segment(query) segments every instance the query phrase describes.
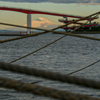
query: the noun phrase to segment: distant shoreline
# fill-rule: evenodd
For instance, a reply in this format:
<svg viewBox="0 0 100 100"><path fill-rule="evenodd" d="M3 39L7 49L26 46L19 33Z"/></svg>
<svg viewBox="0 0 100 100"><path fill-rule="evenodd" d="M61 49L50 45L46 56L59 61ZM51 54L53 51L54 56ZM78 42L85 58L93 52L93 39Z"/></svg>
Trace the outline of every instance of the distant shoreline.
<svg viewBox="0 0 100 100"><path fill-rule="evenodd" d="M20 32L0 32L0 36L22 36L29 35L27 34L24 32L23 31L20 35ZM79 31L75 32L73 32L71 33L78 34L100 34L100 31ZM59 33L53 33L56 34L61 34ZM34 33L33 32L33 34L34 34Z"/></svg>

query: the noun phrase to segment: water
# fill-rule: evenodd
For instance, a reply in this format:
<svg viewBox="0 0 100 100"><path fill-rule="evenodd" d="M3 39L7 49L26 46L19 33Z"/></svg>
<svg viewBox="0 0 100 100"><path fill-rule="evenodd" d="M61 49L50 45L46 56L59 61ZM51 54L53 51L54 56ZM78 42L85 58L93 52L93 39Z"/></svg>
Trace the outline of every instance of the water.
<svg viewBox="0 0 100 100"><path fill-rule="evenodd" d="M100 59L100 41L86 39L75 37L70 36L66 36L66 37L51 45L29 56L18 61L14 62L14 64L25 65L31 67L48 70L50 71L64 73L62 74L67 74L71 72L84 67ZM8 42L0 44L0 61L11 62L11 61L16 59L37 49L45 45L62 36L64 35L58 34L47 33L45 34L18 40L12 42ZM34 82L40 80L42 80L42 82L36 84L43 86L61 90L67 91L75 93L85 94L86 95L95 96L99 97L100 93L100 91L83 87L81 87L74 85L69 85L71 84L57 82L35 77L19 74L0 70L0 77L5 77L10 78L16 80L21 80L21 81L29 83ZM24 93L17 91L8 89L0 88L0 100L33 100L31 99L38 100L56 100L47 97L37 96L30 93ZM90 79L94 79L100 81L100 62L90 67L77 73L73 74L73 76L78 76L84 78ZM0 36L0 40L6 40L4 39L15 38L12 36ZM98 34L94 34L90 35L86 35L88 36L100 38L100 35Z"/></svg>

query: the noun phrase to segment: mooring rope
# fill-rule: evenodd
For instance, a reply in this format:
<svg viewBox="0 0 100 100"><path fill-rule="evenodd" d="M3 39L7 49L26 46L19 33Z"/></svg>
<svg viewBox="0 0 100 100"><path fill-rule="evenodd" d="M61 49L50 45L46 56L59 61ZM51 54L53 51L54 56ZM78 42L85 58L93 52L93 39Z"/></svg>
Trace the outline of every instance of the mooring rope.
<svg viewBox="0 0 100 100"><path fill-rule="evenodd" d="M17 26L24 28L35 29L42 30L48 32L59 33L57 34L61 33L59 34L65 34L71 36L83 38L94 40L100 41L100 38L96 38L87 36L84 36L76 34L69 33L56 31L44 29L36 28L28 27L16 25L3 23L0 23L1 24L5 25L14 26L19 27ZM1 40L1 42L2 42L2 41Z"/></svg>
<svg viewBox="0 0 100 100"><path fill-rule="evenodd" d="M58 99L63 100L100 100L100 98L92 97L84 95L73 93L72 93L65 91L54 89L41 86L37 85L29 84L30 83L21 82L14 80L6 78L4 78L0 77L0 87L2 87L10 89L14 89L19 91L32 93L36 95L46 96L49 97Z"/></svg>
<svg viewBox="0 0 100 100"><path fill-rule="evenodd" d="M5 25L11 26L24 28L35 29L46 31L39 34L42 34L46 32L50 32L57 33L66 34L72 36L84 38L96 40L99 40L100 42L100 39L86 36L79 35L71 34L63 32L54 31L54 30L65 26L70 24L75 23L78 21L80 21L92 16L97 15L99 15L100 13L100 12L96 12L98 13L95 13L86 17L84 17L74 21L71 21L71 22L64 25L59 26L53 29L49 30L38 28L27 27L19 25L10 24L6 23L1 23L0 21L0 24ZM6 40L4 41L5 40L1 41L0 42L1 43L5 42L19 39L28 37L28 35L25 37L15 38ZM94 17L90 19L96 18ZM30 34L29 36L31 36ZM32 36L33 36L33 35L32 34Z"/></svg>
<svg viewBox="0 0 100 100"><path fill-rule="evenodd" d="M45 33L43 32L39 33L41 32L38 33L30 34L23 36L15 38L4 40L0 41L0 43L9 42L7 41L12 41L25 38L33 36L35 36Z"/></svg>
<svg viewBox="0 0 100 100"><path fill-rule="evenodd" d="M65 37L67 35L65 35L61 37L56 40L55 40L52 42L36 50L23 56L16 59L10 62L11 63L13 63L17 61L30 55L46 47L52 44L61 39Z"/></svg>
<svg viewBox="0 0 100 100"><path fill-rule="evenodd" d="M97 61L89 65L77 70L72 72L66 75L71 75L78 72L90 67L95 64L99 62L100 62L100 60Z"/></svg>
<svg viewBox="0 0 100 100"><path fill-rule="evenodd" d="M92 88L96 89L100 89L100 82L92 80L89 79L89 80L73 76L68 76L71 74L76 73L74 72L71 73L68 75L69 74L65 75L61 74L57 72L53 72L42 70L41 70L34 68L29 68L26 66L13 65L8 63L0 62L0 69L7 70L18 73L40 77L52 80L63 82L73 84L79 85ZM68 92L67 91L63 91L54 89L48 88L41 86L31 84L18 81L16 81L9 79L0 77L0 86L2 87L15 89L20 91L33 93L37 95L41 95L45 96L59 99L64 100L100 100L99 98L96 98L82 95ZM78 35L69 33L59 32L51 30L43 30L47 32L52 31L50 32L65 34L64 36L63 36L56 40L39 49L32 52L24 56L17 59L16 61L27 56L44 48L51 44L52 44L57 41L61 39L67 35L79 37L80 37L82 36ZM89 67L99 62L100 60L98 60L98 61L88 66L76 71L77 72L84 69ZM83 36L82 37L83 38L87 38L91 39L98 40L100 41L100 39L96 38L89 37ZM96 14L100 14L100 12L90 15L92 16ZM10 63L15 62L15 61L14 61L13 61ZM82 26L83 26L82 24L79 28ZM74 31L77 29L73 30ZM38 33L41 34L43 33ZM85 18L87 18L86 16ZM71 23L73 23L72 21Z"/></svg>
<svg viewBox="0 0 100 100"><path fill-rule="evenodd" d="M77 70L72 72L66 75L71 75L78 72L90 67L95 64L99 62L100 62L100 60L97 61L89 65ZM99 15L97 14L95 17L97 17ZM87 22L86 21L86 23L87 23Z"/></svg>
<svg viewBox="0 0 100 100"><path fill-rule="evenodd" d="M46 47L52 44L65 37L67 34L59 38L48 44L32 52L25 55L14 60L9 63L13 63L17 61L30 55ZM76 29L75 28L75 30L76 30ZM70 34L70 33L69 32L69 34Z"/></svg>
<svg viewBox="0 0 100 100"><path fill-rule="evenodd" d="M56 33L65 34L71 36L73 36L83 38L94 40L100 41L100 38L96 38L92 37L84 36L76 34L72 34L71 32L71 34L63 32L58 32Z"/></svg>
<svg viewBox="0 0 100 100"><path fill-rule="evenodd" d="M78 85L92 88L96 89L100 89L100 82L88 79L80 78L78 77L65 75L60 73L56 72L47 71L38 69L31 67L33 68L29 68L26 66L22 66L24 67L17 65L10 64L8 63L0 62L0 69L7 70L18 73L22 73L23 74L35 76L44 78L52 80L59 81L67 83L74 84Z"/></svg>
<svg viewBox="0 0 100 100"><path fill-rule="evenodd" d="M21 26L21 25L14 25L14 24L2 23L1 21L0 24L2 24L2 25L14 26L14 27L20 27L20 28L38 29L38 30L49 31L51 30L41 29L41 28L32 28L32 27L25 27L25 26ZM96 12L97 13L91 14L92 15L87 16L74 21L70 22L70 25L71 23L76 23L77 21L80 21L86 19L97 14L100 14L100 12ZM69 23L66 24L58 27L54 29L60 28L66 25L69 25ZM52 31L52 30L51 31Z"/></svg>
<svg viewBox="0 0 100 100"><path fill-rule="evenodd" d="M48 32L48 31L45 31L45 32L40 32L35 34L30 34L26 36L22 36L17 38L7 39L7 40L2 40L2 41L0 41L0 43L8 42L8 41L18 40L18 39L27 38L27 37L34 36L34 35L39 35L39 34L42 34ZM52 31L65 26L71 24L71 23L75 23L80 20L76 20L71 22L71 23L68 23L64 25L62 25L52 29L51 29ZM8 26L11 25L12 26L14 24L0 23L4 25L8 25ZM16 25L16 28L18 26L20 27L19 25ZM29 27L26 27L26 28L29 28ZM21 26L21 27L23 27ZM14 26L15 26L15 25ZM31 27L32 28L32 27ZM36 28L37 29L37 28Z"/></svg>
<svg viewBox="0 0 100 100"><path fill-rule="evenodd" d="M59 38L48 44L32 52L25 55L14 60L9 63L13 63L17 61L30 55L46 47L52 44L65 37L67 35L66 33L65 35ZM85 23L84 23L77 28L67 34L69 34L70 34L81 27L88 22L88 21ZM95 16L96 17L98 14ZM91 18L92 19L95 17ZM86 37L85 35L84 37ZM54 29L53 28L53 30L54 30ZM75 35L75 34L74 33L74 35Z"/></svg>

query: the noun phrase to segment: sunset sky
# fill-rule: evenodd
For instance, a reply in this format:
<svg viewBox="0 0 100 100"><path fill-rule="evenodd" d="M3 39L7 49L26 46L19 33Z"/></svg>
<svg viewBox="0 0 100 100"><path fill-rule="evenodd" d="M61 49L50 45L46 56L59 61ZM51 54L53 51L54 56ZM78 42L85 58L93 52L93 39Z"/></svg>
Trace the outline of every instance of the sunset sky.
<svg viewBox="0 0 100 100"><path fill-rule="evenodd" d="M96 12L100 11L100 0L0 0L0 6L10 7L21 8L30 9L34 10L47 11L59 13L74 15L86 16ZM13 24L24 25L28 22L26 22L27 18L27 15L22 13L17 12L5 11L0 10L0 22L11 23ZM62 17L52 16L48 15L32 14L32 21L36 22L38 18L42 18L46 19L45 22L48 18L49 21L48 22L50 21L50 23L55 23L53 24L59 25L62 23L58 22L58 19L62 19ZM0 29L7 29L7 26L0 25ZM100 18L99 20L96 21L100 22Z"/></svg>

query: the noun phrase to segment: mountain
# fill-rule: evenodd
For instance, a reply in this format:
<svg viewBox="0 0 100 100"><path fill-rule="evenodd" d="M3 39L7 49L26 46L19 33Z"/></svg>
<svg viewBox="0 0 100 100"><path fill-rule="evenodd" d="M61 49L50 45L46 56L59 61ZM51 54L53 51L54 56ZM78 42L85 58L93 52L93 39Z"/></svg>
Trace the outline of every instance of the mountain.
<svg viewBox="0 0 100 100"><path fill-rule="evenodd" d="M58 25L45 18L40 17L36 19L31 22L31 26L34 27L43 28L47 29L51 29L58 26ZM27 24L26 24L22 26L27 26Z"/></svg>
<svg viewBox="0 0 100 100"><path fill-rule="evenodd" d="M31 22L31 27L43 28L43 29L51 29L57 27L58 25L54 23L47 19L45 18L40 17L36 19ZM12 30L12 31L23 31L23 30L26 30L25 28L11 27L10 28L5 28L4 30ZM23 26L27 26L27 24L25 24ZM2 31L4 31L2 30Z"/></svg>

